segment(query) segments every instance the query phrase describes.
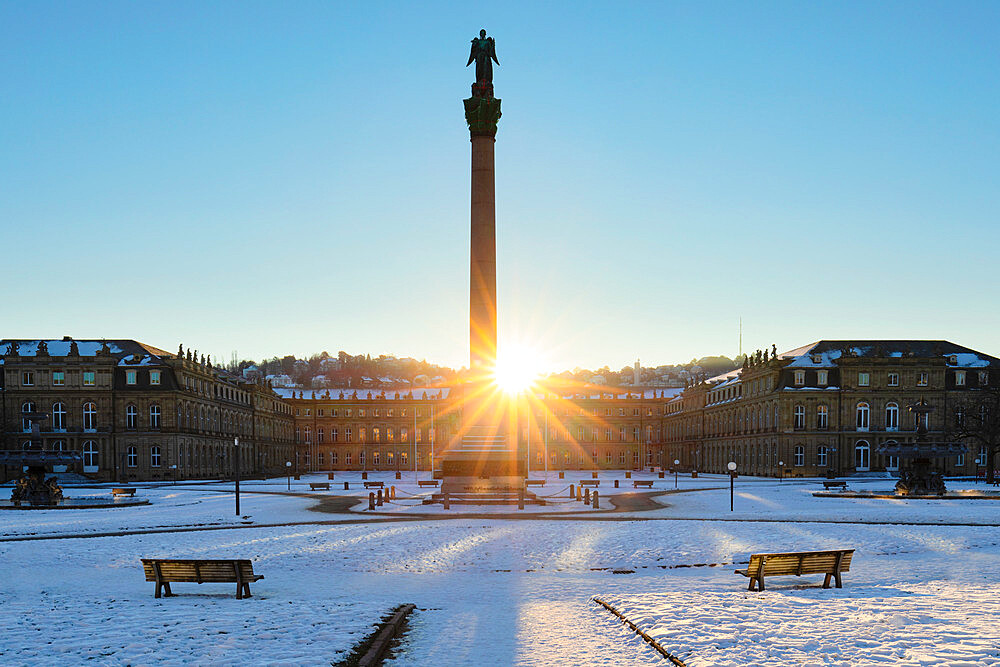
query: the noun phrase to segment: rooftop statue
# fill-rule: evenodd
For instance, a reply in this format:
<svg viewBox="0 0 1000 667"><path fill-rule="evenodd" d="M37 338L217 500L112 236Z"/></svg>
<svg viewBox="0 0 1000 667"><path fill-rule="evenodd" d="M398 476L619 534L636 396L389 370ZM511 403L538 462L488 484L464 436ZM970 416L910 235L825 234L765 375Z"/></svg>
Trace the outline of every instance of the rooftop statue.
<svg viewBox="0 0 1000 667"><path fill-rule="evenodd" d="M478 38L471 39L471 49L467 67L475 60L476 66L476 82L473 86L473 97L493 97L493 73L492 62L499 64L496 54L494 37L486 37L486 30L482 29Z"/></svg>

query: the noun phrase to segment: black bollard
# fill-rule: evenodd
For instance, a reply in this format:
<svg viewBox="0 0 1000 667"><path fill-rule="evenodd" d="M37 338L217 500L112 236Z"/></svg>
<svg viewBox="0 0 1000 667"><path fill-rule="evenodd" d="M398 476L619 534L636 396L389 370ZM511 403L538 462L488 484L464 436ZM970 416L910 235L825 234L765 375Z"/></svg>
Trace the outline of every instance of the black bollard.
<svg viewBox="0 0 1000 667"><path fill-rule="evenodd" d="M619 480L615 479L614 482L614 488L619 488Z"/></svg>
<svg viewBox="0 0 1000 667"><path fill-rule="evenodd" d="M583 489L582 485L577 487L576 494L576 500L581 502L582 498L582 493Z"/></svg>
<svg viewBox="0 0 1000 667"><path fill-rule="evenodd" d="M662 471L661 470L658 474L658 476L661 480L662 479L665 477L665 473Z"/></svg>
<svg viewBox="0 0 1000 667"><path fill-rule="evenodd" d="M593 494L592 505L593 509L599 509L599 493L596 489Z"/></svg>
<svg viewBox="0 0 1000 667"><path fill-rule="evenodd" d="M443 507L446 511L450 509L449 495L446 491L443 495Z"/></svg>
<svg viewBox="0 0 1000 667"><path fill-rule="evenodd" d="M518 488L518 509L523 511L525 504L525 493L523 488Z"/></svg>
<svg viewBox="0 0 1000 667"><path fill-rule="evenodd" d="M393 500L396 498L396 489L394 485L390 486L389 494L389 498Z"/></svg>
<svg viewBox="0 0 1000 667"><path fill-rule="evenodd" d="M328 480L333 480L335 479L335 475L333 472L329 472L328 475Z"/></svg>
<svg viewBox="0 0 1000 667"><path fill-rule="evenodd" d="M587 488L584 493L584 499L583 501L585 505L590 505L590 496L591 496L589 487Z"/></svg>
<svg viewBox="0 0 1000 667"><path fill-rule="evenodd" d="M349 490L349 482L345 481L344 484L344 490Z"/></svg>
<svg viewBox="0 0 1000 667"><path fill-rule="evenodd" d="M593 473L592 471L592 479L597 479L598 477L598 472L594 471Z"/></svg>
<svg viewBox="0 0 1000 667"><path fill-rule="evenodd" d="M575 497L574 485L570 483L569 490L569 496L571 499Z"/></svg>
<svg viewBox="0 0 1000 667"><path fill-rule="evenodd" d="M377 496L376 495L377 501L376 505L377 504L378 506L382 506L384 502L382 489L378 489Z"/></svg>
<svg viewBox="0 0 1000 667"><path fill-rule="evenodd" d="M561 471L558 473L558 478L560 479L564 479L565 472Z"/></svg>
<svg viewBox="0 0 1000 667"><path fill-rule="evenodd" d="M397 471L395 474L395 479L397 480L401 480L401 472Z"/></svg>
<svg viewBox="0 0 1000 667"><path fill-rule="evenodd" d="M376 504L375 495L372 491L369 494L369 510L375 510Z"/></svg>
<svg viewBox="0 0 1000 667"><path fill-rule="evenodd" d="M366 472L362 472L362 480L367 480L368 478L368 473Z"/></svg>
<svg viewBox="0 0 1000 667"><path fill-rule="evenodd" d="M631 471L626 471L625 474L625 478L627 479L631 479Z"/></svg>

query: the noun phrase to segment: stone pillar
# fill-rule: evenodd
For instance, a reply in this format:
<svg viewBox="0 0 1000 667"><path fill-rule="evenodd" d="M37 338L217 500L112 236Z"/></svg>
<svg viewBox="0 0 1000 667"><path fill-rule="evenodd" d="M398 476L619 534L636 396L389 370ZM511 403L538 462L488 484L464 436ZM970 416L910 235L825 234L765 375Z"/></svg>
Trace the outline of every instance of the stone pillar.
<svg viewBox="0 0 1000 667"><path fill-rule="evenodd" d="M471 173L470 297L470 369L479 374L486 373L495 366L497 346L496 298L495 184L494 157L495 137L485 133L471 135L472 152Z"/></svg>

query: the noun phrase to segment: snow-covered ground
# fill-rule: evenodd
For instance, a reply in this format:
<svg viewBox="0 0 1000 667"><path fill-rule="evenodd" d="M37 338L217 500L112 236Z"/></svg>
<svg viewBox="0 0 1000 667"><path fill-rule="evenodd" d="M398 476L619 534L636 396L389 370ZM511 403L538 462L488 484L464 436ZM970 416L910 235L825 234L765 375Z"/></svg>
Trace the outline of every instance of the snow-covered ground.
<svg viewBox="0 0 1000 667"><path fill-rule="evenodd" d="M689 492L659 496L665 508L644 512L575 513L551 518L462 518L463 507L428 517L310 512L316 498L271 494L286 491L286 482L244 483L242 500L241 517L235 516L230 484L184 484L139 488L153 505L109 510L0 511L0 533L6 541L32 535L82 534L172 526L252 522L233 529L0 542L0 605L5 623L0 643L0 664L152 664L328 664L341 658L389 609L407 601L417 605L408 635L392 665L628 665L665 664L656 652L590 599L599 595L692 665L885 664L1000 665L1000 534L996 500L917 501L829 499L812 497L820 482L737 479L736 512L730 513L728 478L678 479ZM731 571L752 552L846 547L858 549L843 589L821 590L822 576L772 579L766 592L746 592L746 579ZM264 579L253 585L254 598L236 601L232 584L176 584L174 598L153 599L153 584L145 582L138 558L248 557ZM411 477L394 484L407 494L419 492ZM850 485L891 489L890 479ZM292 486L308 494L308 476ZM674 488L670 479L656 481L662 489ZM313 522L290 526L261 526L285 522ZM579 479L554 480L545 489Z"/></svg>

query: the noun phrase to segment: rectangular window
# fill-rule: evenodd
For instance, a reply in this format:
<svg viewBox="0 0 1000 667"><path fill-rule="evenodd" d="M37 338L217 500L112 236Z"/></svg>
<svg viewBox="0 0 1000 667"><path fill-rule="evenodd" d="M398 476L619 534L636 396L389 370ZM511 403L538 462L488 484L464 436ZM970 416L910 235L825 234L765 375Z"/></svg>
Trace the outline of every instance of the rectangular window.
<svg viewBox="0 0 1000 667"><path fill-rule="evenodd" d="M358 417L362 418L366 416L366 412L365 409L358 409Z"/></svg>
<svg viewBox="0 0 1000 667"><path fill-rule="evenodd" d="M62 371L54 371L52 375L52 382L53 386L65 386L65 373Z"/></svg>
<svg viewBox="0 0 1000 667"><path fill-rule="evenodd" d="M352 464L352 453L350 452L346 452L345 455L345 465L349 465L348 466Z"/></svg>
<svg viewBox="0 0 1000 667"><path fill-rule="evenodd" d="M928 372L919 372L918 377L917 386L928 386L929 382L928 381Z"/></svg>
<svg viewBox="0 0 1000 667"><path fill-rule="evenodd" d="M817 452L817 463L819 467L827 467L827 448L824 446L819 446Z"/></svg>
<svg viewBox="0 0 1000 667"><path fill-rule="evenodd" d="M331 451L330 456L331 466L335 466L338 465L338 452L336 451Z"/></svg>
<svg viewBox="0 0 1000 667"><path fill-rule="evenodd" d="M605 456L605 460L606 464L610 464L613 462L612 453L610 452L606 452Z"/></svg>
<svg viewBox="0 0 1000 667"><path fill-rule="evenodd" d="M870 374L867 372L858 372L858 386L863 387L870 386Z"/></svg>
<svg viewBox="0 0 1000 667"><path fill-rule="evenodd" d="M400 441L404 443L408 442L408 429L403 427L400 431Z"/></svg>
<svg viewBox="0 0 1000 667"><path fill-rule="evenodd" d="M137 377L137 372L134 370L126 370L126 385L135 385Z"/></svg>
<svg viewBox="0 0 1000 667"><path fill-rule="evenodd" d="M795 386L803 386L805 383L805 372L800 370L794 372L793 380Z"/></svg>
<svg viewBox="0 0 1000 667"><path fill-rule="evenodd" d="M824 370L818 370L817 373L817 382L819 386L826 386L828 382L828 371Z"/></svg>
<svg viewBox="0 0 1000 667"><path fill-rule="evenodd" d="M955 466L956 464L956 467L964 467L965 463L965 455L964 453L957 455Z"/></svg>
<svg viewBox="0 0 1000 667"><path fill-rule="evenodd" d="M962 370L958 370L960 371L955 371L955 386L966 386L966 371Z"/></svg>
<svg viewBox="0 0 1000 667"><path fill-rule="evenodd" d="M336 428L332 428L330 432L330 440L333 444L334 443L338 442L338 431Z"/></svg>
<svg viewBox="0 0 1000 667"><path fill-rule="evenodd" d="M317 431L317 442L320 443L324 443L324 429L322 428L318 428Z"/></svg>
<svg viewBox="0 0 1000 667"><path fill-rule="evenodd" d="M91 371L84 371L82 375L83 377L83 386L95 386L95 372Z"/></svg>
<svg viewBox="0 0 1000 667"><path fill-rule="evenodd" d="M978 380L981 387L989 385L989 375L988 371L980 371L978 374Z"/></svg>
<svg viewBox="0 0 1000 667"><path fill-rule="evenodd" d="M161 381L161 371L155 370L150 370L150 385L160 385Z"/></svg>
<svg viewBox="0 0 1000 667"><path fill-rule="evenodd" d="M318 464L320 467L324 466L324 454L322 451L317 453Z"/></svg>
<svg viewBox="0 0 1000 667"><path fill-rule="evenodd" d="M34 371L24 371L22 374L22 386L34 386Z"/></svg>
<svg viewBox="0 0 1000 667"><path fill-rule="evenodd" d="M345 442L352 442L352 429L350 428L346 428L345 431Z"/></svg>
<svg viewBox="0 0 1000 667"><path fill-rule="evenodd" d="M899 387L899 374L891 372L887 376L887 385L891 387Z"/></svg>

